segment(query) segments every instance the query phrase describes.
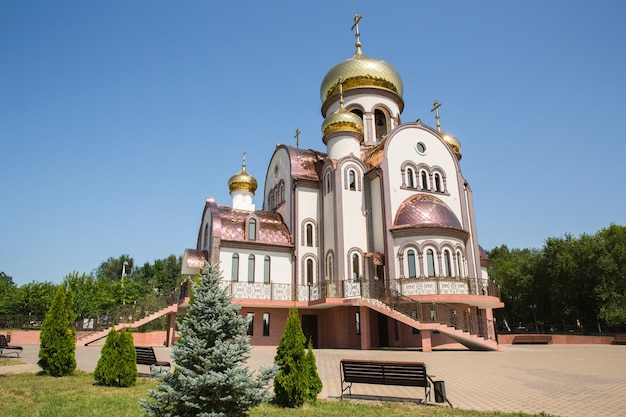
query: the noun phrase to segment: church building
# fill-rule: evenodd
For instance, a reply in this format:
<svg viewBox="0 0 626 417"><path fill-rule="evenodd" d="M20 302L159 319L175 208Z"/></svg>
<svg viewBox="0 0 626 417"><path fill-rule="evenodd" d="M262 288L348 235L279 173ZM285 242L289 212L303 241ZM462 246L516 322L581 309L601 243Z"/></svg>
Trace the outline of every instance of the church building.
<svg viewBox="0 0 626 417"><path fill-rule="evenodd" d="M401 122L403 86L401 77L389 63L362 54L359 31L360 15L356 15L353 28L356 32L355 55L331 68L321 82L320 92L322 117L320 151L278 144L268 164L262 192L262 209L256 209L253 199L259 190L257 180L246 171L245 152L241 170L228 181L232 203L223 206L208 197L203 209L195 249L186 249L183 259L183 275L197 275L204 262L219 263L223 273L223 285L241 307L240 314L252 318L248 331L253 346L277 346L290 308L297 307L304 332L316 348L376 349L381 348L413 348L429 352L436 349L498 350L492 309L503 307L497 286L488 278L488 258L479 244L471 189L461 170L461 142L440 129L438 104L435 100L436 128L419 121Z"/></svg>

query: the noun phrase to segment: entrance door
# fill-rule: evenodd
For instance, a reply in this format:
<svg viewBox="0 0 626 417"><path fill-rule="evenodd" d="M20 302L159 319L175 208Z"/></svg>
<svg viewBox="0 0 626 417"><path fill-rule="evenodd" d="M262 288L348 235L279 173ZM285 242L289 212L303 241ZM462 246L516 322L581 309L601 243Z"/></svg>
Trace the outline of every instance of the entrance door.
<svg viewBox="0 0 626 417"><path fill-rule="evenodd" d="M317 321L318 315L302 315L302 329L304 334L307 339L307 344L310 339L314 348L318 348L318 332Z"/></svg>
<svg viewBox="0 0 626 417"><path fill-rule="evenodd" d="M386 315L378 313L378 325L379 343L379 347L389 347L388 324L388 318Z"/></svg>

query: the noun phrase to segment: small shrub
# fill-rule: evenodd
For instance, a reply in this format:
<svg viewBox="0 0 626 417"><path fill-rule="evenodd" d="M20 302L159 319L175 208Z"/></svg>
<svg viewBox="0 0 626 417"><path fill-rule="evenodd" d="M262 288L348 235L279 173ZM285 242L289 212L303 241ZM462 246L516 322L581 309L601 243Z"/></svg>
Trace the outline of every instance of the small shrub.
<svg viewBox="0 0 626 417"><path fill-rule="evenodd" d="M113 328L109 333L101 352L101 356L94 372L94 377L97 382L101 384L111 386L128 387L134 385L137 379L136 354L133 341L132 332L124 328L118 332Z"/></svg>
<svg viewBox="0 0 626 417"><path fill-rule="evenodd" d="M59 285L57 289L49 310L46 315L43 322L40 337L40 345L38 365L42 368L45 374L57 377L71 375L76 368L75 352L76 342L76 329L72 326L75 316L72 310L72 297L70 292L66 292L63 285Z"/></svg>

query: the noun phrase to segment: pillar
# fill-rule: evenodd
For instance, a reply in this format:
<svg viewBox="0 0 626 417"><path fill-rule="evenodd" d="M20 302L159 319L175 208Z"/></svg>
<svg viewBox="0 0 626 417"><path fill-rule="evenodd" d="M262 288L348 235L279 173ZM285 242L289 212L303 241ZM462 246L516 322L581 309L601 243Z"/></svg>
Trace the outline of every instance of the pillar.
<svg viewBox="0 0 626 417"><path fill-rule="evenodd" d="M371 350L371 338L370 309L365 306L360 306L360 318L361 322L360 331L360 340L361 350Z"/></svg>
<svg viewBox="0 0 626 417"><path fill-rule="evenodd" d="M421 339L422 343L422 351L425 352L432 352L432 344L431 337L432 331L429 329L422 329L424 330L420 330Z"/></svg>

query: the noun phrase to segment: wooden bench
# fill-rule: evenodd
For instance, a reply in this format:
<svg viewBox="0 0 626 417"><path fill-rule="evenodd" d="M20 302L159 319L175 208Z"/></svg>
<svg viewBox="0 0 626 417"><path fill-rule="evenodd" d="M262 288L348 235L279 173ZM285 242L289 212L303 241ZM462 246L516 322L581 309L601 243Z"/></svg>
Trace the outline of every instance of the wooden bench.
<svg viewBox="0 0 626 417"><path fill-rule="evenodd" d="M7 339L5 335L0 335L0 356L3 356L5 351L9 350L12 352L7 352L6 354L15 354L18 358L23 349L21 346L19 346L9 345Z"/></svg>
<svg viewBox="0 0 626 417"><path fill-rule="evenodd" d="M552 344L552 335L528 334L524 335L518 335L514 336L512 344Z"/></svg>
<svg viewBox="0 0 626 417"><path fill-rule="evenodd" d="M348 390L350 397L352 394L351 388L353 383L374 384L408 386L423 387L425 394L424 400L426 403L430 399L431 385L432 379L427 375L425 363L419 362L376 361L372 360L356 360L344 359L340 361L341 387L341 399Z"/></svg>
<svg viewBox="0 0 626 417"><path fill-rule="evenodd" d="M151 347L135 346L136 356L136 363L139 365L146 365L150 366L150 372L153 373L153 367L157 367L161 368L165 367L170 368L171 366L170 362L157 360L153 346Z"/></svg>
<svg viewBox="0 0 626 417"><path fill-rule="evenodd" d="M626 334L617 334L614 337L614 341L613 339L612 344L625 345L626 343Z"/></svg>

